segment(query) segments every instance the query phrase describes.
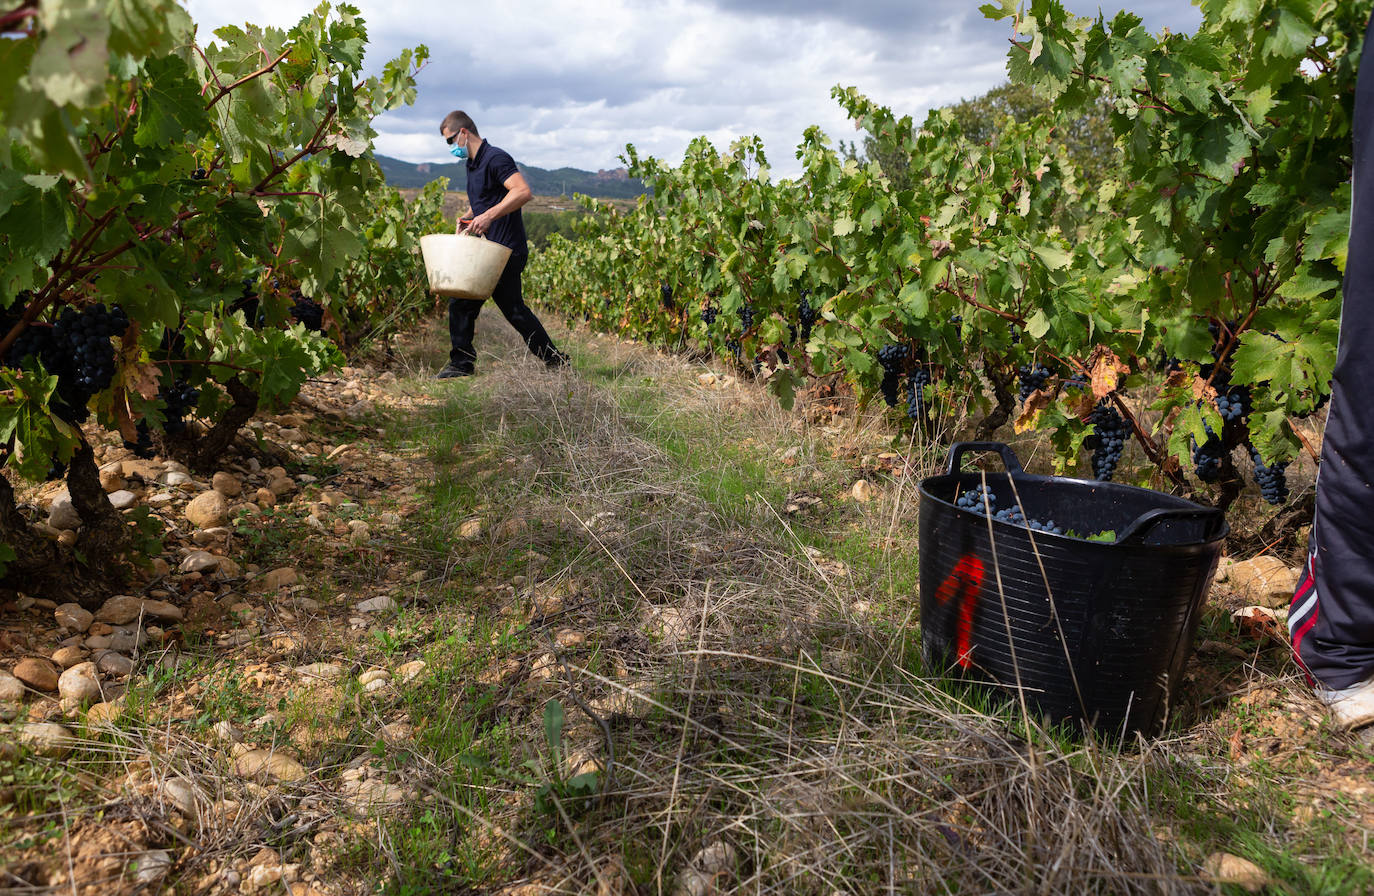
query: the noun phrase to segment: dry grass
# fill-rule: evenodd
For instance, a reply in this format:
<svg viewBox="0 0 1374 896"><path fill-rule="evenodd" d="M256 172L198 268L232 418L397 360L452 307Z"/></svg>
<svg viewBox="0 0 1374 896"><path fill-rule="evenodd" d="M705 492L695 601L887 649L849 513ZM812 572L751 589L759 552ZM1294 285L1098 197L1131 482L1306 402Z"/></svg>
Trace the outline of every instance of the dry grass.
<svg viewBox="0 0 1374 896"><path fill-rule="evenodd" d="M899 470L873 504L855 504L833 493L837 471L826 455L837 440L881 452L881 429L871 422L839 434L805 426L758 389L702 389L694 366L603 338L592 341L603 376L549 375L533 366L490 321L482 337L499 345L461 406L476 416L480 442L463 446L515 472L498 504L547 523L533 540L579 545L571 563L545 573L549 581L572 579L595 600L558 621L586 632L597 648L558 649L551 638L534 649L557 653L557 675L525 699L560 698L569 711L569 752L600 758L603 788L592 808L572 800L545 819L522 800L501 801L478 824L507 838L502 879L538 883L530 892L831 893L887 892L1184 893L1212 889L1187 873L1188 856L1151 811L1146 779L1179 760L1179 744L1162 739L1122 753L1096 743L1054 738L1036 724L946 692L921 675L915 647L914 594L890 592L913 541L915 483L932 462ZM769 476L790 476L793 482L709 500L711 473L737 463L740 443L749 441ZM777 496L804 483L822 488L831 520L787 519ZM846 568L806 545L864 535L870 553ZM801 447L791 468L767 462L789 447ZM515 541L492 537L492 552L511 551ZM533 832L546 822L556 832L541 845ZM528 739L538 744L538 713L531 711ZM664 451L686 432L690 451Z"/></svg>

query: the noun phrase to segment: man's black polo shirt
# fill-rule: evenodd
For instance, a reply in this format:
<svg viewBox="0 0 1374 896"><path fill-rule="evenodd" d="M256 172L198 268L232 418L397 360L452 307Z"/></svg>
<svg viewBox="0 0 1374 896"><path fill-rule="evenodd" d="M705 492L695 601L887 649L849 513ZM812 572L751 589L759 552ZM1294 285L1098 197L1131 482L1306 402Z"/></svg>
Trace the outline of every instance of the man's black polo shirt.
<svg viewBox="0 0 1374 896"><path fill-rule="evenodd" d="M508 153L484 140L478 151L467 160L467 195L474 215L480 214L498 205L510 193L503 183L520 170ZM528 253L527 240L521 212L517 210L493 222L486 235L488 239L511 248L516 255Z"/></svg>

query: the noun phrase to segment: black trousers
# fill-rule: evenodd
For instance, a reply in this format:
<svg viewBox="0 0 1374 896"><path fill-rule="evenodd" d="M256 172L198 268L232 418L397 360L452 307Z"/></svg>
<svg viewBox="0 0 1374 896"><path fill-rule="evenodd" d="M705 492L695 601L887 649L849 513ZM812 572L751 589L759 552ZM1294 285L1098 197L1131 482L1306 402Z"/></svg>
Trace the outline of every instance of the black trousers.
<svg viewBox="0 0 1374 896"><path fill-rule="evenodd" d="M1361 61L1357 82L1353 128L1353 183L1350 230L1337 355L1316 491L1316 508L1306 568L1290 608L1289 625L1295 656L1311 678L1337 691L1357 684L1374 674L1374 407L1370 407L1374 389L1374 243L1374 65ZM1366 48L1374 48L1374 24L1366 31Z"/></svg>
<svg viewBox="0 0 1374 896"><path fill-rule="evenodd" d="M535 356L546 363L557 362L562 358L537 316L522 300L521 276L528 259L527 253L519 253L510 257L492 296L493 301ZM470 373L474 368L476 356L473 346L475 325L484 301L454 298L449 301L449 322L451 341L450 365Z"/></svg>

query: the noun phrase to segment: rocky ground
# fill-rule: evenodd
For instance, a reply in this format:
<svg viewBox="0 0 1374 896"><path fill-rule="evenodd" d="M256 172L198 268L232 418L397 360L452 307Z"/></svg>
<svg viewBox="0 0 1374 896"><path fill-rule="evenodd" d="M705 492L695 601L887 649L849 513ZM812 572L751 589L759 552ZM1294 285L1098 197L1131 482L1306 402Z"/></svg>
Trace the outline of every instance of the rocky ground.
<svg viewBox="0 0 1374 896"><path fill-rule="evenodd" d="M0 608L0 718L9 724L0 746L0 889L101 894L171 889L189 893L282 893L310 896L371 892L387 875L367 862L367 843L386 838L386 812L423 807L435 798L423 771L396 763L433 719L415 717L411 691L430 679L426 647L399 608L427 605L448 574L419 525L435 475L431 452L417 443L393 442L391 422L437 402L424 360L345 368L333 379L310 384L290 412L252 423L250 436L209 480L197 479L173 461L137 459L110 440L96 446L103 486L116 509L144 508L161 523L163 549L146 575L93 612L23 593ZM1331 819L1349 844L1374 831L1374 782L1367 749L1333 734L1285 660L1284 613L1298 571L1278 557L1224 559L1187 685L1188 748L1231 763L1227 776L1268 782L1276 765L1307 761L1289 807L1296 824ZM474 546L529 542L520 574L495 573L472 587L474 605L548 629L549 644L483 660L472 679L544 693L569 674L560 659L604 635L578 613L579 586L543 570L533 536L541 522L502 515L499 506L451 523L450 539ZM782 514L804 516L817 506L854 508L860 529L899 511L903 458L878 436L836 426L813 431L846 473L797 473ZM725 892L743 861L727 838L706 836L668 878L674 893ZM690 645L706 614L663 603L642 607L616 638L660 645ZM680 364L678 387L726 410L770 401L732 376ZM79 521L61 488L43 487L20 495L50 537L71 542ZM1219 850L1208 857L1201 877L1261 890L1269 878L1253 863ZM588 716L644 718L643 695L628 685L595 700ZM595 754L600 733L590 726L568 760L568 777L606 766ZM627 534L612 510L575 519L603 545ZM850 575L844 562L807 547L810 568L826 588ZM472 475L480 480L539 460L475 458ZM860 620L882 614L869 593L845 597L846 613ZM800 448L759 443L772 464L794 470ZM607 884L624 869L596 874L602 892L632 892L631 886ZM609 667L629 683L647 678L633 662ZM526 882L507 892L550 892ZM640 350L618 346L617 360Z"/></svg>

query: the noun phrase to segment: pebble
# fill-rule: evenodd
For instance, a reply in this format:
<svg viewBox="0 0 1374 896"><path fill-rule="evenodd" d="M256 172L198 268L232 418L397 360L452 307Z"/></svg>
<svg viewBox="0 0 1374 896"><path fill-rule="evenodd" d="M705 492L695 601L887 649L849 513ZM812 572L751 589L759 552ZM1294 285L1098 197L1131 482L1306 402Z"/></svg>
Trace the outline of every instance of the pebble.
<svg viewBox="0 0 1374 896"><path fill-rule="evenodd" d="M215 527L207 529L199 529L192 533L192 540L196 545L201 547L216 546L227 547L231 532L227 527Z"/></svg>
<svg viewBox="0 0 1374 896"><path fill-rule="evenodd" d="M266 489L278 499L287 495L294 493L297 489L297 485L293 480L286 476L282 476L269 481Z"/></svg>
<svg viewBox="0 0 1374 896"><path fill-rule="evenodd" d="M68 669L77 664L86 660L88 652L79 645L70 645L59 648L52 655L52 660L64 669Z"/></svg>
<svg viewBox="0 0 1374 896"><path fill-rule="evenodd" d="M355 608L357 612L364 613L374 613L389 612L397 609L398 605L394 599L385 595L381 595L363 601L357 604Z"/></svg>
<svg viewBox="0 0 1374 896"><path fill-rule="evenodd" d="M102 490L108 493L113 493L125 489L126 483L119 464L115 463L106 465L100 469L99 478Z"/></svg>
<svg viewBox="0 0 1374 896"><path fill-rule="evenodd" d="M226 720L221 720L213 725L211 730L213 734L217 739L226 743L240 743L243 738L242 733L231 723Z"/></svg>
<svg viewBox="0 0 1374 896"><path fill-rule="evenodd" d="M320 662L296 667L294 671L303 677L320 679L326 681L336 681L342 678L345 670L337 664Z"/></svg>
<svg viewBox="0 0 1374 896"><path fill-rule="evenodd" d="M413 726L404 722L395 722L382 727L379 733L384 742L393 746L412 741L416 732Z"/></svg>
<svg viewBox="0 0 1374 896"><path fill-rule="evenodd" d="M246 778L255 778L268 777L287 782L303 781L308 775L304 767L297 761L277 752L260 749L251 749L238 755L234 762L235 772Z"/></svg>
<svg viewBox="0 0 1374 896"><path fill-rule="evenodd" d="M213 489L228 498L232 498L240 496L243 489L242 484L238 478L232 474L225 471L219 471L214 474L211 483Z"/></svg>
<svg viewBox="0 0 1374 896"><path fill-rule="evenodd" d="M73 505L70 497L63 495L52 502L49 510L48 525L58 530L73 530L79 528L82 522L81 517Z"/></svg>
<svg viewBox="0 0 1374 896"><path fill-rule="evenodd" d="M138 501L138 496L131 491L122 489L113 492L108 495L108 499L115 510L126 510L136 505Z"/></svg>
<svg viewBox="0 0 1374 896"><path fill-rule="evenodd" d="M483 534L483 528L481 520L468 520L459 527L458 533L461 538L470 540L478 538Z"/></svg>
<svg viewBox="0 0 1374 896"><path fill-rule="evenodd" d="M13 676L29 687L39 691L52 692L57 690L60 674L58 669L47 659L28 657L21 660L13 669Z"/></svg>
<svg viewBox="0 0 1374 896"><path fill-rule="evenodd" d="M1266 873L1251 861L1238 856L1221 852L1217 852L1208 856L1202 867L1203 878L1219 884L1236 886L1250 893L1260 893L1267 887L1270 881Z"/></svg>
<svg viewBox="0 0 1374 896"><path fill-rule="evenodd" d="M204 573L214 571L220 567L221 559L205 550L190 552L177 568L181 573L197 572Z"/></svg>
<svg viewBox="0 0 1374 896"><path fill-rule="evenodd" d="M192 482L191 478L187 473L179 471L169 471L160 476L157 481L161 484L173 487L177 487Z"/></svg>
<svg viewBox="0 0 1374 896"><path fill-rule="evenodd" d="M163 600L143 600L142 605L143 616L162 621L179 622L184 621L184 612L181 608Z"/></svg>
<svg viewBox="0 0 1374 896"><path fill-rule="evenodd" d="M167 850L150 850L143 853L135 860L137 869L135 873L135 882L142 886L153 886L161 882L170 870L173 860L171 853Z"/></svg>
<svg viewBox="0 0 1374 896"><path fill-rule="evenodd" d="M224 496L217 491L207 490L198 495L188 503L184 511L185 518L198 528L207 529L223 526L227 520L229 505Z"/></svg>
<svg viewBox="0 0 1374 896"><path fill-rule="evenodd" d="M100 672L116 677L128 677L134 672L135 664L132 659L114 651L108 651L100 655L96 663Z"/></svg>
<svg viewBox="0 0 1374 896"><path fill-rule="evenodd" d="M98 700L101 696L101 688L96 664L88 661L80 663L64 671L59 678L58 691L62 698L75 704L79 704Z"/></svg>
<svg viewBox="0 0 1374 896"><path fill-rule="evenodd" d="M265 573L258 581L259 590L272 591L297 584L299 580L298 572L292 567L281 567Z"/></svg>
<svg viewBox="0 0 1374 896"><path fill-rule="evenodd" d="M138 598L126 595L120 595L109 598L95 614L94 620L112 625L124 625L137 619L141 613L142 603Z"/></svg>
<svg viewBox="0 0 1374 896"><path fill-rule="evenodd" d="M23 682L7 672L0 672L0 702L21 702L24 698L26 692Z"/></svg>
<svg viewBox="0 0 1374 896"><path fill-rule="evenodd" d="M32 722L17 726L14 731L14 738L17 743L31 747L38 755L56 758L66 756L74 748L76 740L71 731L60 724L45 722Z"/></svg>
<svg viewBox="0 0 1374 896"><path fill-rule="evenodd" d="M174 496L167 492L160 492L147 498L145 503L150 507L156 509L165 508L174 502Z"/></svg>
<svg viewBox="0 0 1374 896"><path fill-rule="evenodd" d="M95 728L113 726L122 713L124 708L122 700L94 703L86 712L85 722L88 727Z"/></svg>
<svg viewBox="0 0 1374 896"><path fill-rule="evenodd" d="M359 684L365 687L368 685L378 681L387 682L391 681L391 674L385 670L373 669L361 674L358 679Z"/></svg>
<svg viewBox="0 0 1374 896"><path fill-rule="evenodd" d="M264 488L258 488L254 497L254 503L264 509L268 508L275 505L277 501L276 495L268 489Z"/></svg>
<svg viewBox="0 0 1374 896"><path fill-rule="evenodd" d="M409 683L416 679L426 668L426 663L422 660L416 660L402 665L396 669L396 675L402 683Z"/></svg>
<svg viewBox="0 0 1374 896"><path fill-rule="evenodd" d="M148 639L147 634L141 629L133 627L118 627L109 637L107 648L122 653L132 653L145 645Z"/></svg>
<svg viewBox="0 0 1374 896"><path fill-rule="evenodd" d="M68 631L77 632L85 632L91 625L94 620L94 614L75 603L66 603L57 607L54 611L54 617L57 624Z"/></svg>

